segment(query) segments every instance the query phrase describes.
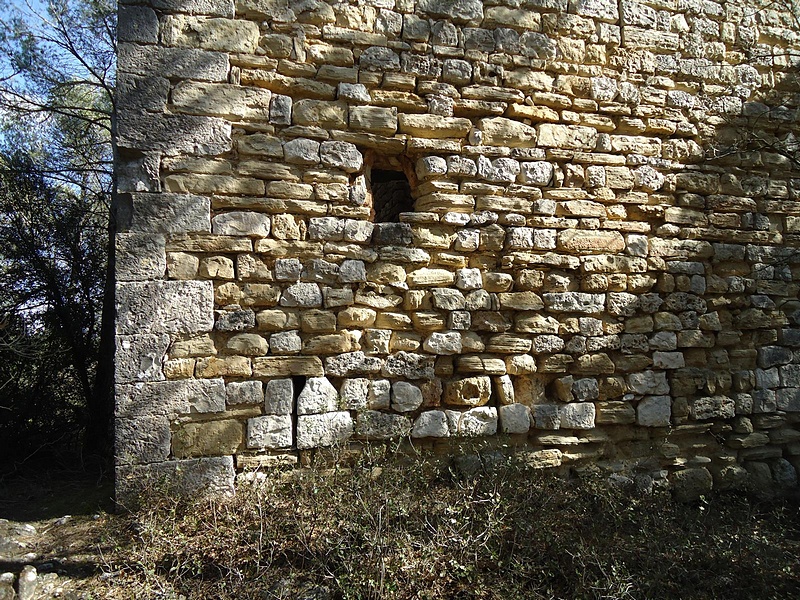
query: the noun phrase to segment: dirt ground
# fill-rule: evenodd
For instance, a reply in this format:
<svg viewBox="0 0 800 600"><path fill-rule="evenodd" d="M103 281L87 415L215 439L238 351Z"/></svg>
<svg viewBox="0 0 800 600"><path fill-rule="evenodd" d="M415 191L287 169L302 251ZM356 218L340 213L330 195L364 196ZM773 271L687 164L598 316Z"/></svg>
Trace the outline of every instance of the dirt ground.
<svg viewBox="0 0 800 600"><path fill-rule="evenodd" d="M12 574L15 581L28 564L36 569L37 577L29 595L31 599L67 598L72 600L96 598L91 589L96 578L113 577L113 570L103 560L105 537L103 533L109 520L113 518L112 483L99 470L63 469L51 471L27 467L22 471L3 476L0 480L0 575L0 600L11 597L8 590Z"/></svg>

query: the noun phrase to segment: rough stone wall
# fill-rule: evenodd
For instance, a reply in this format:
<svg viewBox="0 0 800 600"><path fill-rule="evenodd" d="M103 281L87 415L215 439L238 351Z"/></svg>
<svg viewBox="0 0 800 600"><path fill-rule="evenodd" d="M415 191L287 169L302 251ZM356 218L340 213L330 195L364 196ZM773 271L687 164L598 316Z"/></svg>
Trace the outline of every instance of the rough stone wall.
<svg viewBox="0 0 800 600"><path fill-rule="evenodd" d="M592 463L706 489L747 481L792 483L800 466L800 282L798 172L787 157L743 143L748 128L768 142L794 134L796 109L772 94L790 81L798 34L790 11L738 1L684 0L349 0L126 0L120 4L118 108L117 365L117 471L120 499L148 475L170 479L187 490L230 490L236 469L311 457L317 447L393 438L446 452L455 440L482 437L525 449L537 464L575 466ZM396 223L374 223L370 174L373 168L404 173L416 205Z"/></svg>

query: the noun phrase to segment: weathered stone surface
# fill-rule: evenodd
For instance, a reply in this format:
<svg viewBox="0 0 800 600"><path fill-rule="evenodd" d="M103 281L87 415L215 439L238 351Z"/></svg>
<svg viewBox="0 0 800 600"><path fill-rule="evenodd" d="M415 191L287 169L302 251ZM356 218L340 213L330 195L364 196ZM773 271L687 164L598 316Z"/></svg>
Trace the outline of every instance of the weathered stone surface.
<svg viewBox="0 0 800 600"><path fill-rule="evenodd" d="M561 292L557 293L548 293L541 295L548 310L555 312L576 312L590 314L602 312L604 310L606 298L604 294L592 294L576 292Z"/></svg>
<svg viewBox="0 0 800 600"><path fill-rule="evenodd" d="M557 148L580 150L593 150L597 144L598 136L598 132L595 128L573 125L561 125L545 123L541 123L536 127L538 135L538 146Z"/></svg>
<svg viewBox="0 0 800 600"><path fill-rule="evenodd" d="M299 416L297 420L297 438L296 442L298 449L306 449L318 447L329 447L346 440L354 434L354 422L349 412L343 411L341 412L331 412L322 414Z"/></svg>
<svg viewBox="0 0 800 600"><path fill-rule="evenodd" d="M665 427L670 425L671 413L671 400L670 396L663 395L661 396L648 396L644 398L637 404L636 411L636 421L638 425L649 427Z"/></svg>
<svg viewBox="0 0 800 600"><path fill-rule="evenodd" d="M472 408L461 414L458 423L458 435L466 437L471 437L488 436L496 434L498 425L498 415L496 407L480 407L476 408Z"/></svg>
<svg viewBox="0 0 800 600"><path fill-rule="evenodd" d="M261 404L264 399L264 395L261 382L257 381L246 381L242 382L231 382L226 385L226 405L247 404Z"/></svg>
<svg viewBox="0 0 800 600"><path fill-rule="evenodd" d="M292 421L291 416L285 415L267 415L265 416L248 419L247 426L247 447L253 449L272 448L286 448L292 446Z"/></svg>
<svg viewBox="0 0 800 600"><path fill-rule="evenodd" d="M319 377L324 374L322 362L318 357L300 357L283 356L279 357L257 357L252 360L253 376L258 377L272 377L303 376Z"/></svg>
<svg viewBox="0 0 800 600"><path fill-rule="evenodd" d="M172 434L172 453L174 457L180 459L201 456L215 456L235 454L244 440L244 427L240 421L232 420L224 420L199 423L187 423L182 425Z"/></svg>
<svg viewBox="0 0 800 600"><path fill-rule="evenodd" d="M699 467L697 468L690 468L675 472L670 478L674 488L675 498L681 502L690 502L696 500L702 496L711 492L713 485L713 478L710 472L706 468Z"/></svg>
<svg viewBox="0 0 800 600"><path fill-rule="evenodd" d="M488 403L491 395L491 381L489 377L483 376L477 377L469 377L454 381L446 382L445 387L443 400L447 405L462 406L481 406Z"/></svg>
<svg viewBox="0 0 800 600"><path fill-rule="evenodd" d="M361 351L344 353L334 357L325 358L325 372L329 375L339 377L345 377L359 375L375 374L381 371L383 362L379 357L367 356Z"/></svg>
<svg viewBox="0 0 800 600"><path fill-rule="evenodd" d="M339 393L326 377L312 377L307 380L306 384L300 393L297 399L297 415L303 415L329 412L333 412L339 409Z"/></svg>
<svg viewBox="0 0 800 600"><path fill-rule="evenodd" d="M422 392L418 386L403 381L399 381L392 384L392 396L391 403L392 409L398 412L410 412L415 410L421 406L423 402L423 397Z"/></svg>
<svg viewBox="0 0 800 600"><path fill-rule="evenodd" d="M596 409L594 404L589 402L577 402L564 405L559 408L560 428L573 429L590 429L594 428L595 424Z"/></svg>
<svg viewBox="0 0 800 600"><path fill-rule="evenodd" d="M721 419L726 419L733 418L735 414L735 402L731 397L724 396L709 397L697 398L693 400L690 406L690 412L693 418L697 420L705 420L714 418Z"/></svg>
<svg viewBox="0 0 800 600"><path fill-rule="evenodd" d="M440 437L448 437L450 434L447 417L444 411L434 410L421 413L414 422L411 434L413 438Z"/></svg>
<svg viewBox="0 0 800 600"><path fill-rule="evenodd" d="M166 270L166 255L165 248L166 240L164 236L160 234L119 233L116 237L116 281L140 281L163 278Z"/></svg>
<svg viewBox="0 0 800 600"><path fill-rule="evenodd" d="M122 196L116 208L119 230L134 233L146 234L211 232L210 205L208 198L186 194L166 194L136 193Z"/></svg>
<svg viewBox="0 0 800 600"><path fill-rule="evenodd" d="M502 117L482 118L477 125L483 134L483 144L490 146L523 147L532 147L536 145L536 137L537 133L535 128L520 122Z"/></svg>
<svg viewBox="0 0 800 600"><path fill-rule="evenodd" d="M118 335L133 335L145 330L151 333L197 333L211 330L214 326L213 305L213 286L211 282L189 281L154 281L150 282L117 283L116 306L117 317L116 330Z"/></svg>
<svg viewBox="0 0 800 600"><path fill-rule="evenodd" d="M169 335L137 335L125 336L119 335L116 340L115 382L119 384L148 381L164 381L163 364L170 342Z"/></svg>
<svg viewBox="0 0 800 600"><path fill-rule="evenodd" d="M457 24L470 25L480 25L484 15L483 2L476 0L454 0L450 1L440 0L420 0L417 4L418 10L432 17L445 18L450 20Z"/></svg>
<svg viewBox="0 0 800 600"><path fill-rule="evenodd" d="M412 426L412 422L408 417L387 413L377 411L367 410L358 413L355 429L355 434L361 437L368 439L380 440L404 437L408 435Z"/></svg>
<svg viewBox="0 0 800 600"><path fill-rule="evenodd" d="M434 375L433 361L432 357L422 355L410 352L400 351L388 357L385 364L382 369L383 375L387 377L393 377L409 379L432 379Z"/></svg>
<svg viewBox="0 0 800 600"><path fill-rule="evenodd" d="M527 433L531 425L531 411L529 407L522 404L512 404L514 403L501 406L497 409L502 433L517 434Z"/></svg>
<svg viewBox="0 0 800 600"><path fill-rule="evenodd" d="M170 461L146 465L120 466L116 467L116 502L122 509L132 509L137 506L141 495L157 486L166 493L189 498L208 496L228 496L233 494L235 474L233 457L229 456Z"/></svg>

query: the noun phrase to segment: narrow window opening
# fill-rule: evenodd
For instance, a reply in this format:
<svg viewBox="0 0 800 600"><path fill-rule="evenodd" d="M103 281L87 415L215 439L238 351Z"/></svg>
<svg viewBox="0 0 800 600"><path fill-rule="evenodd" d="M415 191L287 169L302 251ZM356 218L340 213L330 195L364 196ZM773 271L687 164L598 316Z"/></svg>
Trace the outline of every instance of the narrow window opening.
<svg viewBox="0 0 800 600"><path fill-rule="evenodd" d="M411 191L411 186L406 176L402 171L379 169L372 168L370 175L370 183L374 214L374 223L398 223L400 214L406 212L414 212L414 201Z"/></svg>

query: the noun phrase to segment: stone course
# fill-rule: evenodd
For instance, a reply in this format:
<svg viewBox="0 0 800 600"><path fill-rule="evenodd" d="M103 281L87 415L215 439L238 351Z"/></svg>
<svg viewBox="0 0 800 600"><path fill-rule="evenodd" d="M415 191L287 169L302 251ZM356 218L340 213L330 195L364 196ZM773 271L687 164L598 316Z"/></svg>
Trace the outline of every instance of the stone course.
<svg viewBox="0 0 800 600"><path fill-rule="evenodd" d="M791 161L769 150L738 151L743 130L756 127L763 138L797 134L797 110L772 92L789 75L783 57L799 49L790 14L774 3L708 0L703 2L403 0L125 0L119 12L117 263L117 461L119 498L123 501L150 475L190 492L231 491L236 469L286 455L307 464L318 448L401 438L441 453L464 437L519 448L538 466L600 465L611 470L642 470L676 485L686 497L747 481L796 481L800 460L800 208L795 197L799 177ZM374 222L381 200L372 181L389 170L409 182L414 208L391 223Z"/></svg>

